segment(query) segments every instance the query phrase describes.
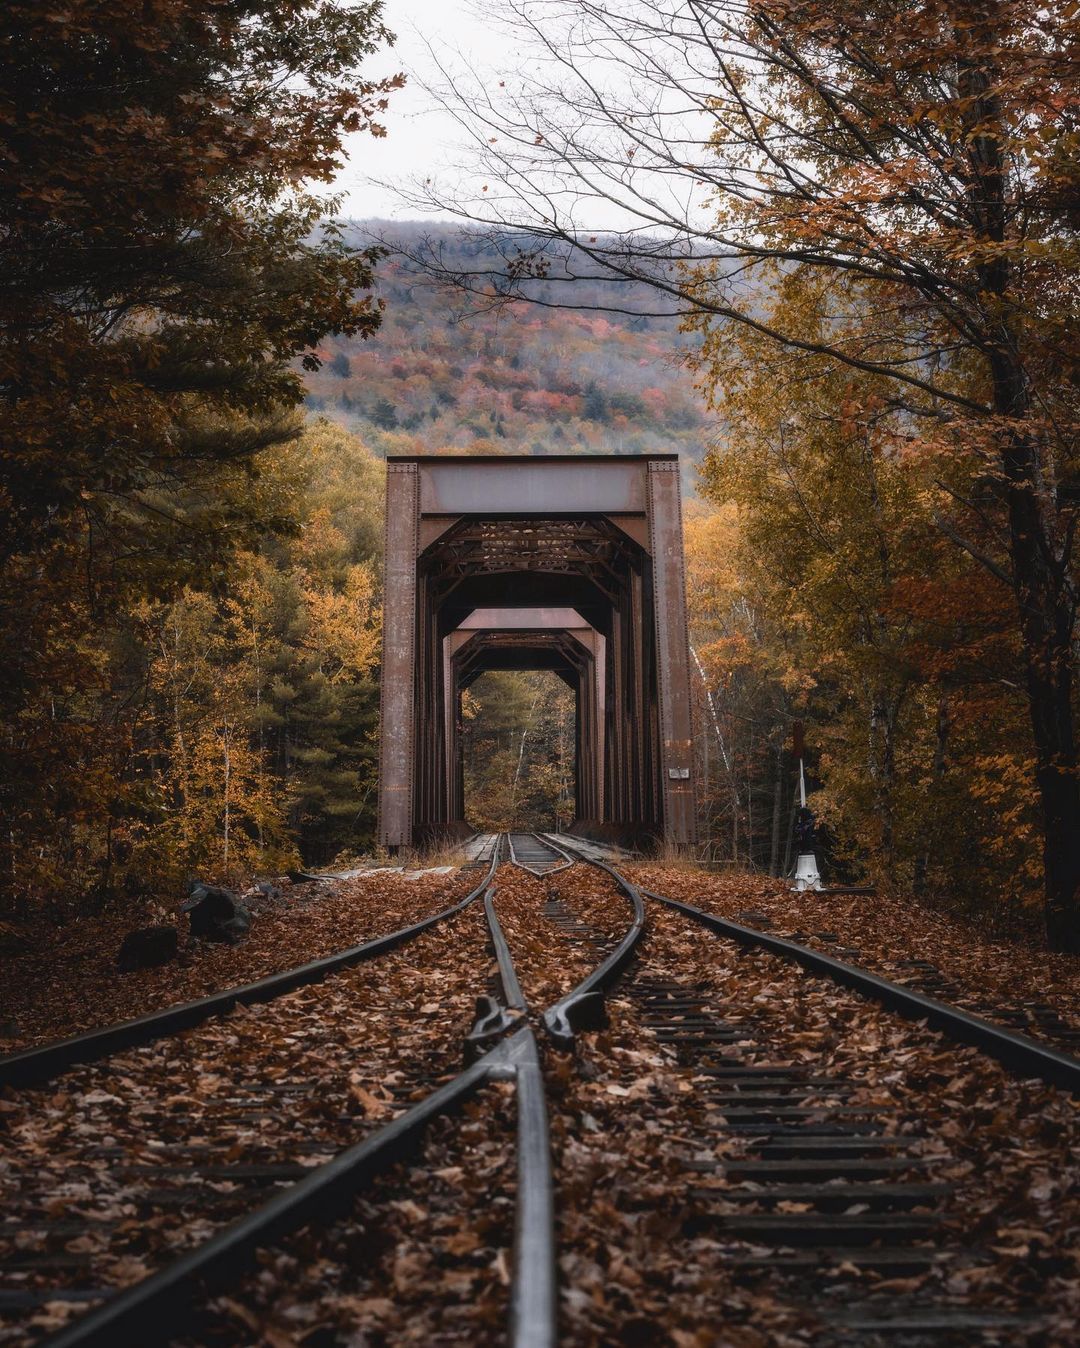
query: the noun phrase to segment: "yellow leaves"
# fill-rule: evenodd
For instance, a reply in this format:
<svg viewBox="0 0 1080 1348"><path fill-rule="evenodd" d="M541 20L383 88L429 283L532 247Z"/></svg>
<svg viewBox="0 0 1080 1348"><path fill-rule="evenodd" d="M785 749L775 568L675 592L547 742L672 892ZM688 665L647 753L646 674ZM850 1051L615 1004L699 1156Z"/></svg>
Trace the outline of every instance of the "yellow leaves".
<svg viewBox="0 0 1080 1348"><path fill-rule="evenodd" d="M381 611L375 603L376 587L373 569L368 562L347 567L343 584L339 589L318 587L308 575L301 589L308 625L306 646L314 655L322 672L334 683L360 679L370 672L377 659L381 635Z"/></svg>

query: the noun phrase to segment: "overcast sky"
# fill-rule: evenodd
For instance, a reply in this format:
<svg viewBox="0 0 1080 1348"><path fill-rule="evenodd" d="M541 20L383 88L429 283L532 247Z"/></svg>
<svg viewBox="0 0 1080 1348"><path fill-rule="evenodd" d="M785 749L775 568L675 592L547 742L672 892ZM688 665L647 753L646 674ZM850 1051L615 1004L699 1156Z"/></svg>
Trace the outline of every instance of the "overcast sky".
<svg viewBox="0 0 1080 1348"><path fill-rule="evenodd" d="M363 67L364 73L376 77L402 70L412 77L405 88L393 94L384 121L388 134L383 141L360 135L349 140L350 159L339 179L337 188L347 194L342 213L351 217L414 218L419 212L402 204L391 189L380 183L434 175L460 158L464 136L452 117L438 109L420 86L420 81L436 75L425 40L456 64L458 51L477 68L504 69L513 59L507 36L476 18L468 0L385 0L385 20L398 39L394 47Z"/></svg>
<svg viewBox="0 0 1080 1348"><path fill-rule="evenodd" d="M376 79L404 71L407 86L392 94L383 120L388 136L379 140L363 133L346 140L348 160L335 185L344 196L341 214L356 219L432 219L432 214L408 198L408 185L428 179L441 186L448 199L494 205L497 199L478 196L491 171L469 164L476 154L476 133L486 150L484 129L471 135L423 86L446 87L447 79L464 91L477 86L489 90L497 102L503 77L511 89L528 88L539 56L527 38L498 22L500 0L385 0L384 19L396 38L395 46L378 53L364 68L364 75ZM534 178L544 193L554 188L561 214L560 224L584 231L640 227L642 216L635 213L634 195L620 182L613 194L608 191L615 179L610 174L592 191L576 193L552 179ZM635 203L651 219L655 202L675 221L700 215L702 221L713 212L706 191L698 193L693 173L651 175L640 156L635 167L634 188L645 194ZM671 116L671 133L682 143L705 143L712 126L682 112L686 99L679 95ZM611 80L619 98L634 100L634 85L624 83L614 60L597 69L583 67L599 86ZM646 103L651 114L663 108L665 90L661 83L650 90ZM580 35L575 35L577 59L581 59ZM560 6L553 6L555 23L559 22ZM613 204L612 195L630 207Z"/></svg>

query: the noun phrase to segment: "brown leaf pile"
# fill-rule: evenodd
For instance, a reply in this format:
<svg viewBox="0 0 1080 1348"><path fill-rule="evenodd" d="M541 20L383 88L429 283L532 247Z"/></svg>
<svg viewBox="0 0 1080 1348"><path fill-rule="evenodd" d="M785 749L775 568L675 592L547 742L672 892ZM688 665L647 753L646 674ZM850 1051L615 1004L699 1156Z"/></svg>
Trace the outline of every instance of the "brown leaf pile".
<svg viewBox="0 0 1080 1348"><path fill-rule="evenodd" d="M741 949L656 904L649 904L649 929L635 962L609 999L610 1028L584 1038L575 1056L545 1052L556 1169L562 1340L577 1345L767 1348L821 1341L830 1308L868 1300L1008 1312L1040 1311L1041 1327L1009 1329L1010 1343L1069 1344L1080 1308L1080 1110L1062 1092L1012 1078L991 1061L773 956ZM242 1162L268 1158L314 1164L376 1127L457 1069L479 982L492 971L480 904L395 953L278 1001L69 1075L52 1090L0 1100L0 1125L8 1132L0 1183L6 1221L37 1208L90 1226L69 1239L76 1285L97 1277L119 1286L195 1242L261 1195L215 1176L170 1175L169 1163L191 1154ZM420 1155L381 1178L335 1224L311 1227L261 1255L257 1271L210 1302L188 1347L377 1348L391 1344L487 1345L504 1341L512 1243L514 1172L514 1092L504 1084L485 1090L460 1117L435 1123ZM935 1202L948 1244L977 1252L972 1259L900 1279L838 1267L808 1286L772 1263L769 1247L747 1247L707 1217L756 1209L730 1192L745 1183L724 1167L753 1146L708 1095L709 1080L648 1029L640 991L650 979L678 982L745 1041L716 1050L746 1064L794 1064L847 1086L847 1098L821 1087L823 1117L838 1098L863 1110L930 1164L927 1179L956 1186ZM534 1016L583 977L628 926L631 906L605 875L580 865L542 882L504 865L497 876L497 908ZM765 910L761 882L724 877L711 901ZM648 883L671 892L681 875L684 897L705 900L684 872L652 872ZM585 927L567 932L546 916L551 896ZM69 1314L54 1301L29 1321L36 1333ZM6 1239L0 1258L42 1247L37 1236ZM765 1255L759 1270L739 1271L733 1254ZM156 1167L151 1180L127 1172L132 1162ZM14 1342L26 1322L0 1337Z"/></svg>
<svg viewBox="0 0 1080 1348"><path fill-rule="evenodd" d="M488 962L483 910L476 905L392 953L263 1005L245 1009L178 1035L72 1071L44 1090L7 1093L0 1103L3 1150L0 1166L0 1262L47 1252L74 1256L71 1269L5 1273L6 1288L120 1287L205 1239L220 1225L265 1200L273 1188L229 1176L226 1166L316 1164L355 1142L461 1068L461 1047ZM36 1330L47 1328L47 1317L76 1311L53 1304L28 1321ZM0 1330L0 1343L22 1341L17 1319Z"/></svg>
<svg viewBox="0 0 1080 1348"><path fill-rule="evenodd" d="M793 894L787 885L769 878L741 873L712 874L651 864L626 866L626 873L645 887L726 918L755 925L758 914L768 919L770 933L790 938L859 965L1037 1037L1056 1042L1066 1050L1080 1055L1080 1042L1062 1038L1032 1004L1043 1003L1080 1037L1080 957L987 938L974 927L920 905L916 900L878 895ZM912 965L913 960L933 967L928 969Z"/></svg>
<svg viewBox="0 0 1080 1348"><path fill-rule="evenodd" d="M542 1009L554 1003L580 983L602 959L607 950L623 936L633 917L629 901L621 896L613 882L601 872L581 866L559 873L550 880L542 880L515 866L503 864L497 871L494 888L496 913L513 956L515 968L529 1006ZM570 936L545 917L545 907L549 897L563 904L582 926L580 933ZM561 878L572 874L576 879L564 888Z"/></svg>
<svg viewBox="0 0 1080 1348"><path fill-rule="evenodd" d="M983 1249L980 1262L890 1286L871 1274L851 1275L851 1299L897 1296L1007 1311L1035 1307L1052 1318L1031 1341L1065 1344L1080 1312L1080 1118L1073 1102L1058 1091L1009 1078L996 1064L770 955L746 952L651 904L650 930L634 976L675 979L695 990L726 1021L753 1033L757 1042L741 1061L799 1063L858 1086L851 1100L879 1116L884 1130L926 1138L918 1149L936 1160L933 1178L958 1185L943 1204L947 1228L961 1245ZM672 1343L684 1348L715 1344L720 1323L725 1344L755 1346L809 1342L822 1332L818 1309L845 1289L821 1284L811 1296L775 1272L739 1277L729 1259L733 1245L693 1223L689 1189L703 1178L686 1170L686 1158L717 1159L741 1155L746 1138L725 1132L723 1115L698 1092L703 1083L644 1027L630 978L610 1001L611 1027L583 1047L577 1069L566 1059L553 1071L560 1097L554 1125L559 1147L559 1201L567 1339L578 1345ZM709 1176L712 1210L725 1211L723 1167ZM1011 1341L1028 1341L1018 1328Z"/></svg>
<svg viewBox="0 0 1080 1348"><path fill-rule="evenodd" d="M438 1120L428 1132L420 1156L381 1177L351 1205L348 1215L325 1229L308 1229L260 1256L260 1271L211 1303L196 1335L175 1345L179 1348L234 1348L241 1344L271 1348L331 1348L332 1344L360 1346L505 1343L514 1222L514 1099L511 1085L494 1085L464 1107L463 1118Z"/></svg>
<svg viewBox="0 0 1080 1348"><path fill-rule="evenodd" d="M409 880L394 872L377 872L347 880L283 886L282 898L254 906L252 931L236 946L199 943L171 965L120 975L115 960L132 918L111 914L81 919L59 930L44 924L25 934L29 949L5 958L5 976L0 987L0 1052L8 1052L119 1021L251 981L336 952L415 922L463 898L481 879L479 873L423 874ZM178 914L153 916L180 925L182 945L187 936L187 921Z"/></svg>

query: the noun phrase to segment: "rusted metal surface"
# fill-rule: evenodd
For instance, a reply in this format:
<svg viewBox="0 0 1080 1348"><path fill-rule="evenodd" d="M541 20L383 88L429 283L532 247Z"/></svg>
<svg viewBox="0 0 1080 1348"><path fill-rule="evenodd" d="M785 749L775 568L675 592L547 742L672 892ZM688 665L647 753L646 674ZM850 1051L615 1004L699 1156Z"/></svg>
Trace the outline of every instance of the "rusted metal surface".
<svg viewBox="0 0 1080 1348"><path fill-rule="evenodd" d="M464 823L460 730L460 691L488 668L551 668L576 691L577 830L635 841L693 842L695 835L688 664L677 457L655 456L489 457L412 456L388 459L387 560L380 819L380 840L393 849L434 835L460 833Z"/></svg>
<svg viewBox="0 0 1080 1348"><path fill-rule="evenodd" d="M418 543L419 503L419 467L413 462L390 462L387 466L385 568L381 700L380 781L378 830L381 843L392 848L411 844L413 837L413 756L415 709L416 560Z"/></svg>
<svg viewBox="0 0 1080 1348"><path fill-rule="evenodd" d="M691 778L693 757L690 696L688 678L689 661L681 507L677 463L650 462L648 471L650 536L653 573L653 610L657 648L659 735L662 751L660 778L663 796L663 816L674 837L692 836L695 811ZM685 672L682 679L672 676L679 669Z"/></svg>

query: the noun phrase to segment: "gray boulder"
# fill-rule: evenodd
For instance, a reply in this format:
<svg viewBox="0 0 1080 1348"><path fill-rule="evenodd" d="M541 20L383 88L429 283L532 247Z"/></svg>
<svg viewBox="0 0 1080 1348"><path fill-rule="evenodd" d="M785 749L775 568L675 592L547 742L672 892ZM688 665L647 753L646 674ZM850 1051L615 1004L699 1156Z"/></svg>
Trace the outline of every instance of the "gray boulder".
<svg viewBox="0 0 1080 1348"><path fill-rule="evenodd" d="M179 947L179 933L174 926L152 926L135 930L126 935L120 949L117 960L117 968L123 973L162 966L176 958Z"/></svg>
<svg viewBox="0 0 1080 1348"><path fill-rule="evenodd" d="M251 924L251 915L233 892L225 888L196 883L192 888L187 899L181 907L181 911L189 914L191 936L235 945L249 931Z"/></svg>

